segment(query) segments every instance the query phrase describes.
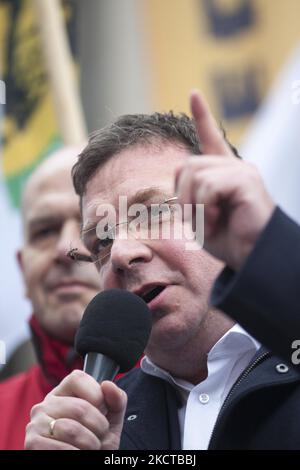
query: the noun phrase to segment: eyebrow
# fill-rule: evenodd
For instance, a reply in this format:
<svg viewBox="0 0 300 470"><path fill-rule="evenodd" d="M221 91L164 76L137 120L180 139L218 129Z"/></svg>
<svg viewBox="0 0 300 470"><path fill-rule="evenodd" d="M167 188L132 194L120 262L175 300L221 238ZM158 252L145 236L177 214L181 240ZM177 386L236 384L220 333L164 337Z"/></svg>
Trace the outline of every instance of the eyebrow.
<svg viewBox="0 0 300 470"><path fill-rule="evenodd" d="M142 203L147 202L152 198L158 196L162 197L166 197L168 196L161 188L153 186L148 188L139 190L133 195L129 198L128 199L128 205L130 206L135 203Z"/></svg>
<svg viewBox="0 0 300 470"><path fill-rule="evenodd" d="M140 203L141 204L147 202L151 199L158 196L166 199L172 195L168 194L159 187L155 186L139 190L133 195L128 198L128 207L136 203ZM85 226L81 226L81 237L83 240L83 236L89 232L92 232L96 228L98 221L96 222L92 222L84 227Z"/></svg>
<svg viewBox="0 0 300 470"><path fill-rule="evenodd" d="M30 219L29 219L27 223L28 227L32 228L33 227L47 224L52 223L58 223L62 220L59 217L55 216L46 216L42 217L33 217Z"/></svg>

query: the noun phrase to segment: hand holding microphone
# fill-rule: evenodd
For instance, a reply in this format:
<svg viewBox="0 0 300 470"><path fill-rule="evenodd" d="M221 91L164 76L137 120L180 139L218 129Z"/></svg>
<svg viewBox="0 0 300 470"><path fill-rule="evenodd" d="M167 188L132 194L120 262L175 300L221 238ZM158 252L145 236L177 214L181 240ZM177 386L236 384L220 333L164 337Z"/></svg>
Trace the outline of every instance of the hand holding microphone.
<svg viewBox="0 0 300 470"><path fill-rule="evenodd" d="M114 450L119 448L120 439L127 400L126 394L112 382L107 380L113 380L118 371L127 372L135 365L145 349L151 330L151 315L146 303L139 297L125 290L112 289L96 295L87 307L76 336L75 343L77 349L85 358L84 371L75 370L48 394L43 402L33 407L31 414L31 422L27 425L25 444L25 449L73 450L77 449L98 450Z"/></svg>

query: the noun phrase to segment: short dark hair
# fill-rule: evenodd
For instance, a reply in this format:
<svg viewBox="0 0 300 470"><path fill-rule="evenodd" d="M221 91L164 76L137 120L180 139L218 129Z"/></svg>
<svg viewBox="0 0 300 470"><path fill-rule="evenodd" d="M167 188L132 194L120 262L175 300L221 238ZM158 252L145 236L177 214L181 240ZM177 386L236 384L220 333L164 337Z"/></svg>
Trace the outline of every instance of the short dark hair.
<svg viewBox="0 0 300 470"><path fill-rule="evenodd" d="M201 154L201 144L198 138L193 120L185 114L180 114L176 115L171 111L167 113L137 114L124 115L120 117L113 123L103 128L92 133L90 137L87 145L80 154L77 161L72 170L73 182L76 193L82 198L86 190L87 183L99 168L112 157L128 147L132 147L140 145L148 145L168 143L176 144L185 148L192 154ZM236 149L229 144L234 154L238 156Z"/></svg>

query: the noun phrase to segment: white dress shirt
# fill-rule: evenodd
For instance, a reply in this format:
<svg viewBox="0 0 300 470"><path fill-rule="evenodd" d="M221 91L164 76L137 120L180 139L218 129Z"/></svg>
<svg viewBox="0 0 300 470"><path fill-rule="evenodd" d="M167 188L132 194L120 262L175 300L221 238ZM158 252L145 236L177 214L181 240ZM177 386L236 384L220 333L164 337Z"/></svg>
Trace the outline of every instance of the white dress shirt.
<svg viewBox="0 0 300 470"><path fill-rule="evenodd" d="M155 365L148 357L144 357L141 363L141 368L145 373L159 377L167 381L177 388L183 399L183 405L179 410L179 420L181 435L182 449L187 450L202 450L207 449L215 423L223 403L232 386L249 363L261 345L253 338L239 325L235 324L232 328L225 333L211 349L208 354L207 367L208 365L208 375L206 379L199 384L195 385L173 376Z"/></svg>

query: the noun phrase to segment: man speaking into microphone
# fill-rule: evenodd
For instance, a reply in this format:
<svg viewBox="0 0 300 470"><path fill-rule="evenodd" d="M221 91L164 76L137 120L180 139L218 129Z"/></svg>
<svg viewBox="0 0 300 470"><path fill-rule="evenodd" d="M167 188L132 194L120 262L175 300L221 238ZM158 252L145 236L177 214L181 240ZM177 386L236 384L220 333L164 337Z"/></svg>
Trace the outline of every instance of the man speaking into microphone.
<svg viewBox="0 0 300 470"><path fill-rule="evenodd" d="M285 230L294 246L298 228L274 205L254 167L240 160L217 127L203 99L195 92L190 99L194 121L183 115L163 114L122 116L110 126L94 133L73 170L73 183L81 201L83 241L97 267L103 289L124 289L142 298L147 304L151 314L152 329L140 369L129 373L116 384L106 380L100 384L82 371L74 371L39 404L33 408L25 442L26 449L129 449L164 450L187 449L253 449L300 448L300 374L286 363L290 356L290 341L299 326L293 310L281 312L270 298L274 285L256 286L255 279L262 279L272 258L269 250L277 244L271 235ZM187 217L181 209L192 204L205 204L205 224L204 251L189 235L194 232L197 210L187 211ZM125 197L129 207L144 207L151 223L145 225L145 211L140 211L139 225L132 223L130 210L125 220L120 201ZM274 258L276 268L269 276L282 276ZM165 236L164 224L171 228L169 237ZM216 279L212 296L215 306L211 306L210 293ZM221 307L229 316L217 308Z"/></svg>

